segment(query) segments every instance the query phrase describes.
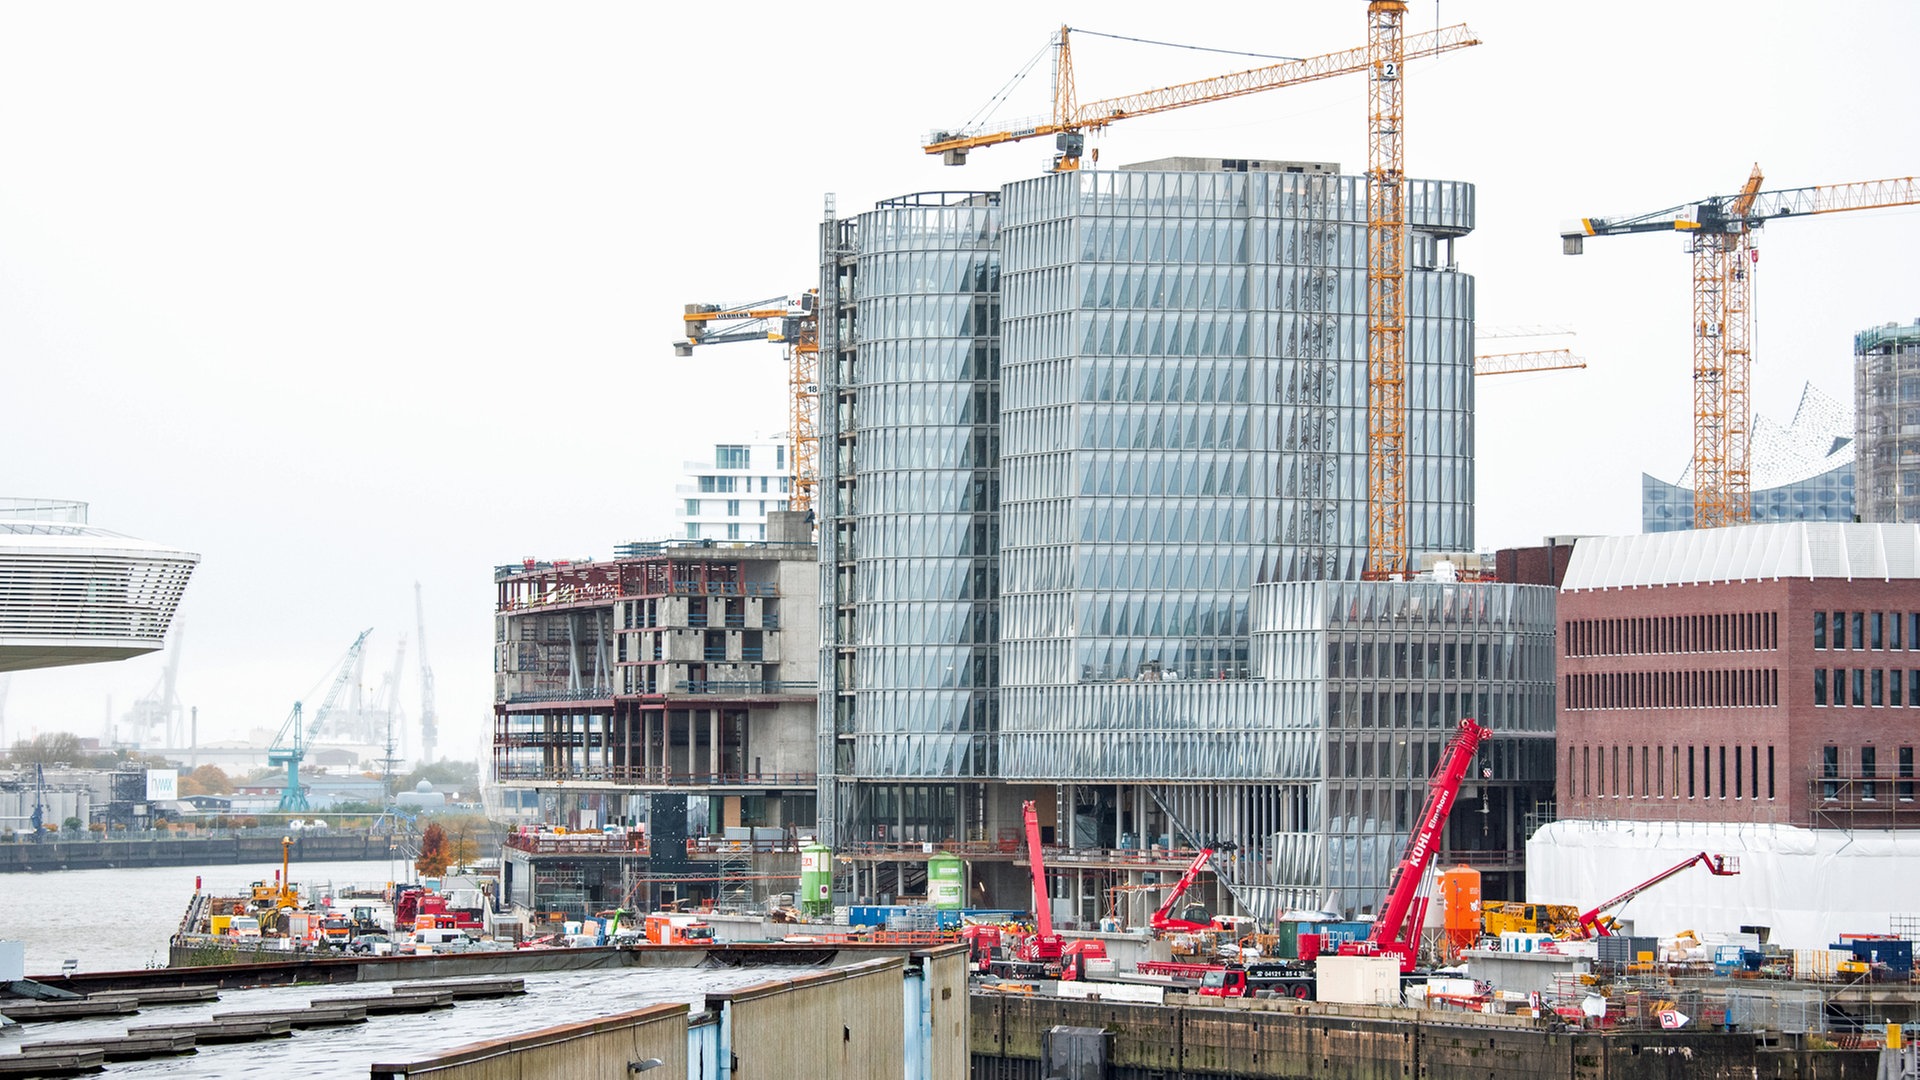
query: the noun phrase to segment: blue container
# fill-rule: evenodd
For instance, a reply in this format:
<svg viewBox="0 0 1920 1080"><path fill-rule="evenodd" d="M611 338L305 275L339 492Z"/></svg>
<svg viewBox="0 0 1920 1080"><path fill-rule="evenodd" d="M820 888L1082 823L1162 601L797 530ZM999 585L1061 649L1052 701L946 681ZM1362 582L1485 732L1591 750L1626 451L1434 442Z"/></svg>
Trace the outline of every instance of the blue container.
<svg viewBox="0 0 1920 1080"><path fill-rule="evenodd" d="M1830 945L1831 949L1851 951L1856 959L1866 962L1886 964L1894 977L1904 980L1910 978L1913 967L1913 945L1912 941L1893 939L1869 939L1865 940L1850 940Z"/></svg>

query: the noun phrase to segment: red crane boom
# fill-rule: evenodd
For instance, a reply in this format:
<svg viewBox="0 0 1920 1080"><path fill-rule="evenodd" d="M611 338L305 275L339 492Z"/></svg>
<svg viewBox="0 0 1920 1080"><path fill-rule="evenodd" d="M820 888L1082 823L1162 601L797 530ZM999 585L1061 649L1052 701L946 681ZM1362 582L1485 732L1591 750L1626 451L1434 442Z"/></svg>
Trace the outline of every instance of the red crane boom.
<svg viewBox="0 0 1920 1080"><path fill-rule="evenodd" d="M1711 874L1718 876L1733 876L1739 873L1738 858L1701 852L1581 914L1578 918L1581 938L1589 938L1613 935L1608 921L1603 921L1602 916L1604 912L1624 904L1653 886L1698 864L1704 864Z"/></svg>
<svg viewBox="0 0 1920 1080"><path fill-rule="evenodd" d="M1379 915L1367 940L1342 942L1339 955L1398 955L1403 973L1413 970L1427 905L1421 887L1427 870L1440 845L1441 835L1463 780L1478 749L1492 733L1471 718L1462 719L1456 733L1448 744L1442 762L1431 778L1429 795L1402 858L1393 871Z"/></svg>
<svg viewBox="0 0 1920 1080"><path fill-rule="evenodd" d="M1182 875L1172 892L1150 918L1150 928L1157 933L1172 932L1189 932L1209 929L1211 924L1173 918L1171 914L1180 900L1207 867L1214 853L1213 847L1202 850Z"/></svg>
<svg viewBox="0 0 1920 1080"><path fill-rule="evenodd" d="M1039 823L1035 803L1031 800L1024 802L1023 807L1029 861L1033 884L1033 903L1035 919L1035 932L1021 941L1017 950L1018 959L1025 961L1060 961L1064 942L1062 937L1054 932L1051 921L1049 895L1046 884Z"/></svg>

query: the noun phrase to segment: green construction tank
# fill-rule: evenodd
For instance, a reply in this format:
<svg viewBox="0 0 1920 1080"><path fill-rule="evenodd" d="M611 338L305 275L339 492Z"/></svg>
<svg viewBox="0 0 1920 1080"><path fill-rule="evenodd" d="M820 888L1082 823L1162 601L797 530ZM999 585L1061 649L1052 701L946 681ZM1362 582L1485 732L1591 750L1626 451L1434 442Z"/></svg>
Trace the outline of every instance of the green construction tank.
<svg viewBox="0 0 1920 1080"><path fill-rule="evenodd" d="M801 848L800 903L801 910L808 915L826 915L832 912L832 849L816 841Z"/></svg>
<svg viewBox="0 0 1920 1080"><path fill-rule="evenodd" d="M930 907L937 909L958 909L963 907L966 899L965 874L965 863L959 857L941 852L928 860L928 902Z"/></svg>

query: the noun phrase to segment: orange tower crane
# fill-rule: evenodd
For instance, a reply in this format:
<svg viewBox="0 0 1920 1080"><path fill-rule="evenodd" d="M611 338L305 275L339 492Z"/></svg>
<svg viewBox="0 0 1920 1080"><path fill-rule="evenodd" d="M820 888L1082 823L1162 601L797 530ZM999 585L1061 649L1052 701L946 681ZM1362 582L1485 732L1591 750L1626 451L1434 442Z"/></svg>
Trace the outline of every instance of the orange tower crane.
<svg viewBox="0 0 1920 1080"><path fill-rule="evenodd" d="M1403 577L1408 563L1406 467L1405 324L1406 265L1403 78L1405 0L1370 0L1367 43L1369 142L1368 197L1368 444L1369 552L1363 576L1373 580Z"/></svg>
<svg viewBox="0 0 1920 1080"><path fill-rule="evenodd" d="M1371 45L1270 65L1229 74L1081 104L1077 102L1070 45L1071 28L1063 25L1051 45L1055 55L1052 117L1003 127L978 125L955 131L936 131L923 146L925 153L942 155L946 165L963 165L972 149L1052 135L1057 140L1053 167L1057 172L1079 169L1087 136L1119 120L1370 70L1373 62ZM1399 55L1402 60L1433 56L1480 43L1463 24L1418 34L1404 41Z"/></svg>
<svg viewBox="0 0 1920 1080"><path fill-rule="evenodd" d="M818 481L818 353L817 290L808 290L795 297L777 297L733 307L707 304L686 304L684 316L686 340L674 343L675 356L690 357L694 346L742 341L772 341L784 344L788 379L788 432L792 445L790 510L809 511ZM720 323L730 324L723 329L714 329Z"/></svg>
<svg viewBox="0 0 1920 1080"><path fill-rule="evenodd" d="M1586 361L1565 349L1551 349L1492 354L1476 356L1474 362L1474 376L1496 375L1587 368Z"/></svg>
<svg viewBox="0 0 1920 1080"><path fill-rule="evenodd" d="M1687 233L1693 264L1692 287L1694 432L1693 436L1694 524L1697 529L1742 524L1751 520L1751 411L1749 384L1752 359L1752 285L1757 259L1752 232L1770 221L1788 217L1920 204L1920 184L1914 177L1762 191L1763 174L1757 163L1740 191L1628 218L1585 218L1562 234L1564 254L1581 255L1585 237L1659 231Z"/></svg>

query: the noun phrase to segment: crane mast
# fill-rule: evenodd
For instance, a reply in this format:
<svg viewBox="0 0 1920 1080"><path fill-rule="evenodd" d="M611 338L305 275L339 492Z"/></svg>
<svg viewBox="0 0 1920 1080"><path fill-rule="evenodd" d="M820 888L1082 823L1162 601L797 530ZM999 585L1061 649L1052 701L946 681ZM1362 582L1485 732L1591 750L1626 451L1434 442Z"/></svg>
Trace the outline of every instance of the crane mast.
<svg viewBox="0 0 1920 1080"><path fill-rule="evenodd" d="M1403 74L1405 56L1403 30L1406 5L1402 0L1371 0L1368 9L1368 98L1369 129L1368 212L1368 446L1369 552L1364 574L1369 579L1395 579L1403 576L1408 559L1406 478L1405 313L1406 265Z"/></svg>
<svg viewBox="0 0 1920 1080"><path fill-rule="evenodd" d="M1046 884L1039 823L1035 803L1029 799L1022 804L1029 862L1032 879L1035 932L1022 940L1018 948L1018 958L1024 961L1058 961L1063 953L1064 939L1054 932L1051 919L1049 895Z"/></svg>
<svg viewBox="0 0 1920 1080"><path fill-rule="evenodd" d="M415 581L419 663L421 686L421 746L420 765L432 763L437 741L437 716L434 700L434 675L427 656L421 584Z"/></svg>

